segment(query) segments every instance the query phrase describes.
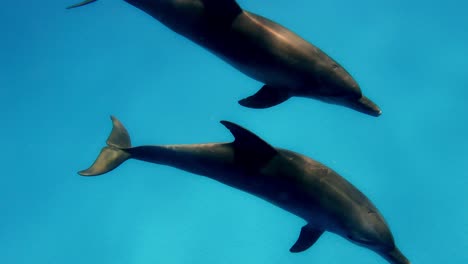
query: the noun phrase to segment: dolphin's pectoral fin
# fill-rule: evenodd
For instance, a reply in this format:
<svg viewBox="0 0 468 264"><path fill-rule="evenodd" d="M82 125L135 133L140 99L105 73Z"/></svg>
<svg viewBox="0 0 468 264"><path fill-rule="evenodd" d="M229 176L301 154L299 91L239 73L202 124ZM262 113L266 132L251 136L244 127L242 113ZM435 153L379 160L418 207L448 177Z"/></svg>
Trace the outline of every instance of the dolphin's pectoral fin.
<svg viewBox="0 0 468 264"><path fill-rule="evenodd" d="M246 107L259 109L260 108L268 108L279 104L287 100L291 97L285 90L280 88L274 87L268 85L264 85L257 93L249 97L243 99L239 101L239 104Z"/></svg>
<svg viewBox="0 0 468 264"><path fill-rule="evenodd" d="M86 5L96 1L98 0L85 0L85 1L72 5L67 7L67 9L70 9Z"/></svg>
<svg viewBox="0 0 468 264"><path fill-rule="evenodd" d="M303 227L302 228L298 239L294 245L290 248L290 252L295 253L301 252L306 250L312 246L319 238L324 232L324 230L315 229L308 224Z"/></svg>
<svg viewBox="0 0 468 264"><path fill-rule="evenodd" d="M248 130L234 123L224 120L220 122L227 128L228 128L233 135L235 139L233 143L236 151L236 158L246 164L249 165L257 166L269 161L272 158L278 153L276 149L256 135Z"/></svg>

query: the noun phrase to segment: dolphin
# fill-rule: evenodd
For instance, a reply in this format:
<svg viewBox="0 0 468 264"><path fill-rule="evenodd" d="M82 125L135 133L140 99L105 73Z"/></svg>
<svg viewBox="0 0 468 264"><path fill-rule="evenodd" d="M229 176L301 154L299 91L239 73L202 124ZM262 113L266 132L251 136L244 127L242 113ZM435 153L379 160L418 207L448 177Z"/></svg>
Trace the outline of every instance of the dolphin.
<svg viewBox="0 0 468 264"><path fill-rule="evenodd" d="M380 108L368 98L362 95L360 87L350 74L340 65L321 50L286 28L268 19L242 9L235 0L124 0L128 3L144 11L171 29L200 45L248 76L264 84L262 88L255 94L239 101L242 106L253 108L268 108L279 104L294 96L312 98L334 104L342 105L372 116L379 116L381 112ZM69 7L73 8L85 5L97 0L88 0Z"/></svg>
<svg viewBox="0 0 468 264"><path fill-rule="evenodd" d="M129 134L121 122L112 116L113 128L105 146L91 167L78 173L83 176L94 176L106 173L114 169L128 159L134 159L173 167L209 178L246 192L265 200L305 220L307 224L302 227L296 243L290 248L290 252L302 252L312 246L325 231L335 233L359 245L373 250L393 264L406 264L410 263L395 245L393 236L383 217L367 197L345 179L328 167L303 155L289 150L273 147L253 133L234 123L227 121L220 121L234 135L234 141L229 143L218 143L171 145L153 145L132 147Z"/></svg>

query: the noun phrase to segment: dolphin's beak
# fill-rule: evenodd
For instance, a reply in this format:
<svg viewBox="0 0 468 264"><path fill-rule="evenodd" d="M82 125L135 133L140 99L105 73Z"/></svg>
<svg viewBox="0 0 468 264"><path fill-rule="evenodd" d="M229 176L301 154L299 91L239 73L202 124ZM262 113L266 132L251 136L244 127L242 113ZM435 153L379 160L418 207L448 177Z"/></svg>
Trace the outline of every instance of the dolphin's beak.
<svg viewBox="0 0 468 264"><path fill-rule="evenodd" d="M391 263L394 264L410 264L410 262L400 251L397 247L394 247L391 251L383 253L380 254Z"/></svg>
<svg viewBox="0 0 468 264"><path fill-rule="evenodd" d="M66 8L69 9L70 9L86 5L96 1L98 0L85 0L85 1L72 5Z"/></svg>
<svg viewBox="0 0 468 264"><path fill-rule="evenodd" d="M362 96L359 100L355 101L351 101L348 106L353 109L366 114L376 117L380 116L382 113L381 109L373 102L368 98L364 96Z"/></svg>

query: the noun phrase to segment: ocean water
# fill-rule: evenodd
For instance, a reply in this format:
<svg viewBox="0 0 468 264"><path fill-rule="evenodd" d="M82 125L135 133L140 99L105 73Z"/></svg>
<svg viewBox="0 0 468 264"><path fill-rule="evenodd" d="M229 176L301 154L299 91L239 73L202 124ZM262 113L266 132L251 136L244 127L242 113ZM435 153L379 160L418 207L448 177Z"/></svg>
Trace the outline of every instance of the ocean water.
<svg viewBox="0 0 468 264"><path fill-rule="evenodd" d="M414 263L468 263L468 139L468 66L467 1L405 1L336 0L320 1L237 1L246 9L277 21L316 45L345 67L359 83L364 93L383 109L382 117L375 118L344 108L308 99L294 98L274 108L257 110L240 107L236 101L256 92L262 85L237 71L205 50L173 32L151 17L122 1L103 0L75 10L65 10L73 1L4 1L0 10L1 39L0 44L1 181L0 188L0 263L11 264L34 263L111 263L115 264L180 263L290 264L313 263L387 263L384 259L367 249L359 247L332 233L325 233L313 247L301 254L290 254L289 249L296 240L305 221L255 197L199 176L167 167L131 160L106 175L89 178L78 176L76 172L89 167L103 145L111 128L109 115L115 115L125 124L135 145L194 143L232 141L232 136L218 121L230 120L248 128L273 145L303 153L333 168L367 195L384 215L402 252Z"/></svg>

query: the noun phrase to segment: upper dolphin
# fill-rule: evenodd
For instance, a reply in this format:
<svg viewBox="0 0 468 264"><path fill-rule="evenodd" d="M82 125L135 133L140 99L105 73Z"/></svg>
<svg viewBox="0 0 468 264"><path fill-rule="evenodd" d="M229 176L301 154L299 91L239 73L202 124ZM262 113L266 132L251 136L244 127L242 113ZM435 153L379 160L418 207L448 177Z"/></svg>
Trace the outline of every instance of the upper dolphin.
<svg viewBox="0 0 468 264"><path fill-rule="evenodd" d="M265 84L256 94L239 101L241 105L253 108L267 108L281 103L294 96L313 98L329 103L342 105L372 116L379 116L381 112L380 108L368 98L362 95L360 87L350 74L340 65L318 48L284 27L268 19L244 10L233 0L124 0L149 14L174 31L184 36L205 48L245 74ZM69 7L70 8L81 6L97 1L87 0Z"/></svg>
<svg viewBox="0 0 468 264"><path fill-rule="evenodd" d="M221 122L233 134L235 141L227 143L209 143L201 144L132 146L129 134L120 121L112 116L113 128L105 146L91 167L78 173L84 176L92 176L108 173L130 158L173 167L204 176L257 196L306 220L307 224L302 229L297 241L289 251L294 252L301 252L312 246L325 231L333 232L357 244L375 251L393 264L406 264L410 263L396 246L391 232L380 212L364 194L333 170L318 162L298 153L285 149L275 148L253 133L233 123L226 121Z"/></svg>

